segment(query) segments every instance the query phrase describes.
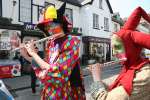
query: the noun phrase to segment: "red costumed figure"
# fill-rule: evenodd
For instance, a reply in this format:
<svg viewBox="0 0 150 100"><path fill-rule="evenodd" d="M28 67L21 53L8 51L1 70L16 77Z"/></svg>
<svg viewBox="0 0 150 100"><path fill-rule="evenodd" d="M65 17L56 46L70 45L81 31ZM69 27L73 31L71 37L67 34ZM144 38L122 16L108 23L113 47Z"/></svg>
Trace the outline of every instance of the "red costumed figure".
<svg viewBox="0 0 150 100"><path fill-rule="evenodd" d="M150 100L150 62L149 60L142 57L141 54L142 49L145 48L150 49L150 36L148 33L144 33L137 31L136 30L137 27L140 21L141 17L143 18L150 23L150 17L141 7L137 7L133 12L130 17L129 17L120 31L114 34L113 33L112 40L113 54L120 60L123 67L121 72L115 81L109 88L109 92L105 89L103 83L99 82L100 80L95 76L94 69L91 70L94 78L97 82L95 82L93 87L90 88L94 88L92 92L92 96L97 100ZM97 66L99 65L94 65Z"/></svg>
<svg viewBox="0 0 150 100"><path fill-rule="evenodd" d="M122 72L119 76L116 81L111 87L110 89L112 89L119 85L123 85L123 86L129 95L131 94L132 90L132 82L134 77L135 71L140 70L145 64L149 63L149 60L141 57L141 52L143 48L145 48L150 49L150 35L148 33L144 33L137 31L136 30L137 27L140 21L141 17L142 17L147 21L150 23L150 16L140 7L136 8L134 11L128 19L125 24L120 31L115 34L122 40L124 46L125 52L123 56L119 56L120 58L118 59L126 58L126 61L122 62L123 64L123 68Z"/></svg>

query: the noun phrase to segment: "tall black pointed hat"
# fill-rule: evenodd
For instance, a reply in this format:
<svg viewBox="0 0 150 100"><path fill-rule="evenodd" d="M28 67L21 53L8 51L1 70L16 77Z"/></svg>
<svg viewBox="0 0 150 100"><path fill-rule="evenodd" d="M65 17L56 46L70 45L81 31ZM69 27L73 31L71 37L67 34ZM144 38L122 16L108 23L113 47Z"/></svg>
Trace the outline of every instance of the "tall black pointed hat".
<svg viewBox="0 0 150 100"><path fill-rule="evenodd" d="M44 16L42 17L44 17L41 23L40 21L37 25L38 28L42 31L48 36L50 35L48 33L47 30L45 30L45 24L53 22L62 24L64 32L67 32L68 29L67 28L68 24L70 24L68 20L66 20L66 18L64 16L66 4L66 2L64 2L62 6L57 10L56 9L54 6L51 6L47 7L47 8L44 12Z"/></svg>

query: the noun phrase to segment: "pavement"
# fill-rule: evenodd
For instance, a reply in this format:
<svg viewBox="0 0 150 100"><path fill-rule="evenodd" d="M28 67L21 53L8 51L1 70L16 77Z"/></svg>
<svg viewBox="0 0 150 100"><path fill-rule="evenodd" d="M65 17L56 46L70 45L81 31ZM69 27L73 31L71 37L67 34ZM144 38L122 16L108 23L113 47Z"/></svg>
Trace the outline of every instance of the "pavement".
<svg viewBox="0 0 150 100"><path fill-rule="evenodd" d="M37 92L36 94L32 94L32 92L30 86L30 81L31 83L30 76L28 75L23 75L25 76L17 77L13 78L3 79L3 81L5 84L7 88L12 95L15 99L16 100L40 100L40 89L37 85ZM109 85L110 84L114 81L117 76L120 70L120 65L115 65L113 66L108 66L104 68L103 67L102 74L102 79L105 83ZM84 82L86 93L86 99L89 100L93 100L90 98L90 94L89 92L90 90L90 86L93 81L92 77L88 70L84 68L82 71L83 75ZM38 83L37 84L38 86Z"/></svg>

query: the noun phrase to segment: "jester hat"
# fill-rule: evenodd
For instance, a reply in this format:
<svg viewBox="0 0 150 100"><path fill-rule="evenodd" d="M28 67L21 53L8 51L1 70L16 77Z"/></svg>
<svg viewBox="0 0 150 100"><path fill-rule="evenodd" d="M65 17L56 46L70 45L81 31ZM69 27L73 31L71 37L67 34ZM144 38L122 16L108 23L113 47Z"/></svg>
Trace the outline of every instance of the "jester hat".
<svg viewBox="0 0 150 100"><path fill-rule="evenodd" d="M52 23L53 22L61 24L63 28L64 33L67 33L71 31L72 27L72 23L70 23L66 16L64 16L66 4L66 1L58 10L53 6L46 7L48 8L44 11L43 20L37 24L37 26L40 30L44 32L46 36L49 36L49 32L48 34L47 30L45 30L45 25L48 23Z"/></svg>

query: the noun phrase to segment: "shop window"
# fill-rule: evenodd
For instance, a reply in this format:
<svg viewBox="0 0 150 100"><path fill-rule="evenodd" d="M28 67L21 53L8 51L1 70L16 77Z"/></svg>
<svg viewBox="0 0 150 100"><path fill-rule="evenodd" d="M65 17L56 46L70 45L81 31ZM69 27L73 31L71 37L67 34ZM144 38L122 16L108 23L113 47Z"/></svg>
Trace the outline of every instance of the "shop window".
<svg viewBox="0 0 150 100"><path fill-rule="evenodd" d="M99 62L103 62L104 58L104 43L97 43L91 42L89 48L89 53L92 59L93 58L95 59Z"/></svg>
<svg viewBox="0 0 150 100"><path fill-rule="evenodd" d="M99 29L99 15L95 14L93 14L93 28L95 29Z"/></svg>
<svg viewBox="0 0 150 100"><path fill-rule="evenodd" d="M21 31L13 30L0 29L0 35L1 33L0 38L0 59L9 59L18 58L15 56L18 56L17 52L10 52L11 50L17 47L19 47L19 44L21 40L20 37L21 33L19 32Z"/></svg>
<svg viewBox="0 0 150 100"><path fill-rule="evenodd" d="M105 17L104 18L104 31L109 31L109 19Z"/></svg>
<svg viewBox="0 0 150 100"><path fill-rule="evenodd" d="M45 8L41 6L39 6L38 9L38 21L39 21L43 20L43 16Z"/></svg>
<svg viewBox="0 0 150 100"><path fill-rule="evenodd" d="M65 12L65 16L68 18L71 23L73 23L73 13L72 9L68 8L66 8Z"/></svg>
<svg viewBox="0 0 150 100"><path fill-rule="evenodd" d="M44 6L37 5L38 9L37 12L38 10L38 21L44 20L43 19L43 17L44 11L47 7L53 5L51 6L55 6L56 5L48 2L45 2Z"/></svg>
<svg viewBox="0 0 150 100"><path fill-rule="evenodd" d="M96 51L97 54L96 55L101 58L105 57L104 56L104 43L98 43L97 46L97 53Z"/></svg>
<svg viewBox="0 0 150 100"><path fill-rule="evenodd" d="M38 9L39 5L37 5L33 4L32 7L32 22L34 23L38 21L39 20L38 13Z"/></svg>
<svg viewBox="0 0 150 100"><path fill-rule="evenodd" d="M99 0L99 8L102 9L103 9L102 5L103 1L104 0Z"/></svg>
<svg viewBox="0 0 150 100"><path fill-rule="evenodd" d="M26 22L31 23L32 21L32 0L19 0L19 21L22 22Z"/></svg>

